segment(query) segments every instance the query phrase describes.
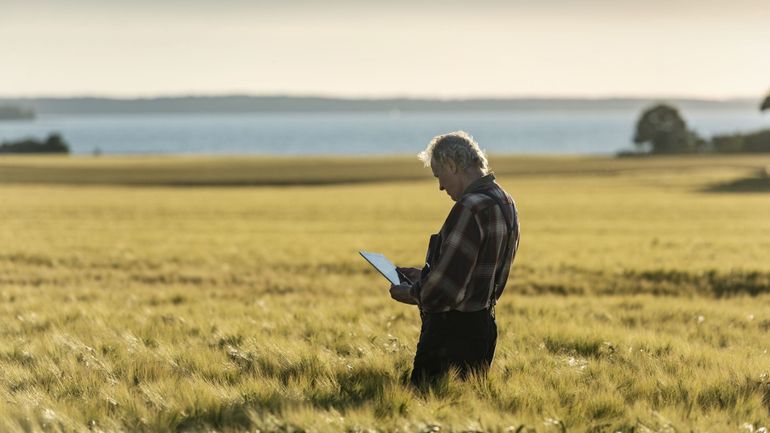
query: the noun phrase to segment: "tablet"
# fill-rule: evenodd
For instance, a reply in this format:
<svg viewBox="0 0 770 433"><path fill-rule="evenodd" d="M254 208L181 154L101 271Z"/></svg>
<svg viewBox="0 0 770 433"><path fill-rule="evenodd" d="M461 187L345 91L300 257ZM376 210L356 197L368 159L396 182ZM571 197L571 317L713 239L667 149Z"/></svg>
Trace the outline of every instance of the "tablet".
<svg viewBox="0 0 770 433"><path fill-rule="evenodd" d="M388 259L384 255L377 253L363 251L359 251L359 254L366 260L386 278L394 285L405 283L411 284L412 282L396 269L395 265Z"/></svg>

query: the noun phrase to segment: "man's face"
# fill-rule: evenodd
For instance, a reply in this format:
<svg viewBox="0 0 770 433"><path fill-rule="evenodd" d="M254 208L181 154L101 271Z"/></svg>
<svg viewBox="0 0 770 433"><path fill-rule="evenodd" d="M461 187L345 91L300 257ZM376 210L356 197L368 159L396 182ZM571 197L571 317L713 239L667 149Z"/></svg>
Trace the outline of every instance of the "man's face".
<svg viewBox="0 0 770 433"><path fill-rule="evenodd" d="M431 162L431 168L435 177L438 179L440 190L448 192L447 193L453 201L457 201L462 195L463 191L460 177L455 165L450 160L445 164L440 164L432 159Z"/></svg>

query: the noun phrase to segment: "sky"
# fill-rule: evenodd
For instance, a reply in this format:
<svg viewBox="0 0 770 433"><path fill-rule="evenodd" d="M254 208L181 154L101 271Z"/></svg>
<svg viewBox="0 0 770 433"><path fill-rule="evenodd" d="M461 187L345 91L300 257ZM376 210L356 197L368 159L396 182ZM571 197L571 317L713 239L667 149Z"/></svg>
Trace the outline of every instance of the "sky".
<svg viewBox="0 0 770 433"><path fill-rule="evenodd" d="M650 0L646 1L610 0L478 0L474 1L260 0L0 0L0 97L75 96L149 97L166 95L271 94L359 97L426 97L449 98L486 97L689 97L713 99L763 96L770 88L770 3L766 0Z"/></svg>

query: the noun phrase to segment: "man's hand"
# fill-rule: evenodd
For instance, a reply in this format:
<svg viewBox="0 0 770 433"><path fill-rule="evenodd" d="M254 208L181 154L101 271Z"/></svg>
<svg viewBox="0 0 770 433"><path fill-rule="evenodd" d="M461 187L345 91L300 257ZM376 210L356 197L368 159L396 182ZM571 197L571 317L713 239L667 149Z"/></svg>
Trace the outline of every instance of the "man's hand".
<svg viewBox="0 0 770 433"><path fill-rule="evenodd" d="M421 270L416 268L402 267L395 268L413 283L419 280L421 276Z"/></svg>
<svg viewBox="0 0 770 433"><path fill-rule="evenodd" d="M401 284L399 285L391 285L390 290L390 294L393 299L400 302L407 304L413 305L417 305L417 301L410 293L411 286L407 284Z"/></svg>

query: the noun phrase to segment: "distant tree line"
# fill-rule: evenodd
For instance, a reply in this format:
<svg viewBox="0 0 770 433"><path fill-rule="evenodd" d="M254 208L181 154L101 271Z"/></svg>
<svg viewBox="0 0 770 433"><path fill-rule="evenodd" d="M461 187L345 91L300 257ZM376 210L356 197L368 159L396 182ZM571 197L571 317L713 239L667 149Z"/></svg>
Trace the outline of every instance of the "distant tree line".
<svg viewBox="0 0 770 433"><path fill-rule="evenodd" d="M22 153L26 154L33 153L58 153L69 154L70 150L68 145L62 138L60 134L56 133L52 133L44 140L39 140L32 138L28 138L12 142L3 142L0 146L0 153Z"/></svg>
<svg viewBox="0 0 770 433"><path fill-rule="evenodd" d="M642 153L665 154L707 152L724 153L761 152L770 152L770 128L754 132L717 135L708 140L703 139L694 131L689 128L676 107L665 104L658 104L643 111L637 122L633 142ZM760 111L770 109L770 94L768 94L760 105Z"/></svg>

